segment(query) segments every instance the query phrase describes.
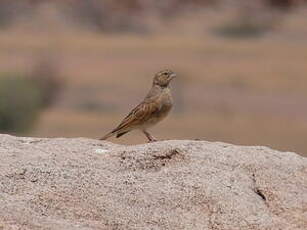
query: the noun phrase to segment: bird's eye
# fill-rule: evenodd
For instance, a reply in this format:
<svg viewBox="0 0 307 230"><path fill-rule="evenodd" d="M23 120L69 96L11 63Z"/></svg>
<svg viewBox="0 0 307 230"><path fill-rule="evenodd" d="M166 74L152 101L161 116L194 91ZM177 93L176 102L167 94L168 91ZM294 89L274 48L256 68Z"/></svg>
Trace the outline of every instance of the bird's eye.
<svg viewBox="0 0 307 230"><path fill-rule="evenodd" d="M162 73L165 75L168 75L168 73L166 72Z"/></svg>

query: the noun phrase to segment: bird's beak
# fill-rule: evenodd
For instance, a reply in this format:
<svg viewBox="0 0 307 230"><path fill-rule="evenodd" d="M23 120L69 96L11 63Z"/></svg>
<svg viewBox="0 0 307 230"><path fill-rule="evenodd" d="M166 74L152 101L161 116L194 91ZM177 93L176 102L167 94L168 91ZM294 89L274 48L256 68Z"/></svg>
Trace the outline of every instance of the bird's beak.
<svg viewBox="0 0 307 230"><path fill-rule="evenodd" d="M170 76L170 80L171 80L177 77L178 76L174 73L173 72Z"/></svg>

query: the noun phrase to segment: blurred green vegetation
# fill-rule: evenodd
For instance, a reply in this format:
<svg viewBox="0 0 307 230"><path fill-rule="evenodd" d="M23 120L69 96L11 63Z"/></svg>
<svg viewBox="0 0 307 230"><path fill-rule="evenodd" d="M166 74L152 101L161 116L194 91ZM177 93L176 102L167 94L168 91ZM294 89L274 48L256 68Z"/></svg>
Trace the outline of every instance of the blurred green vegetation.
<svg viewBox="0 0 307 230"><path fill-rule="evenodd" d="M0 73L0 131L7 133L23 133L29 130L34 124L42 110L53 104L56 95L58 94L61 84L58 78L54 77L53 72L46 68L42 72L40 67L36 67L34 71L30 74L12 73ZM46 72L46 74L42 73Z"/></svg>
<svg viewBox="0 0 307 230"><path fill-rule="evenodd" d="M243 20L236 22L232 23L228 23L221 26L216 29L215 30L216 33L222 36L234 38L253 38L258 37L263 35L267 32L271 30L272 26L268 24L257 24L250 20Z"/></svg>
<svg viewBox="0 0 307 230"><path fill-rule="evenodd" d="M2 73L0 76L0 130L4 132L12 133L23 132L30 128L37 117L42 106L42 102L41 98L42 92L34 81L24 77L20 74L8 73Z"/></svg>

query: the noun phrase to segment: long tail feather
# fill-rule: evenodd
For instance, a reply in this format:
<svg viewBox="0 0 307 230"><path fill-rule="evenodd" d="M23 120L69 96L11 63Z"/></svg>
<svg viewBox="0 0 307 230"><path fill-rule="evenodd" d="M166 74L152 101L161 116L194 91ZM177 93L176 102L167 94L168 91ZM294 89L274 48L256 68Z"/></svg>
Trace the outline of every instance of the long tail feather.
<svg viewBox="0 0 307 230"><path fill-rule="evenodd" d="M126 131L124 132L118 133L116 136L116 138L118 138L129 132L130 131Z"/></svg>
<svg viewBox="0 0 307 230"><path fill-rule="evenodd" d="M98 140L105 140L115 135L117 133L113 132L111 132L107 134Z"/></svg>

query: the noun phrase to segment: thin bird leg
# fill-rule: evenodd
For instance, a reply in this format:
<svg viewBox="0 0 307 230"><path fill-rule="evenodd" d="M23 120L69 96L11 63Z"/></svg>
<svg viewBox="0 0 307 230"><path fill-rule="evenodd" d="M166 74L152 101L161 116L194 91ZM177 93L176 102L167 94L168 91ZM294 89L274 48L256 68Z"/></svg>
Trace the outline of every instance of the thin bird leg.
<svg viewBox="0 0 307 230"><path fill-rule="evenodd" d="M148 138L149 142L154 142L158 140L154 138L150 133L145 130L143 130L143 132L146 136Z"/></svg>

